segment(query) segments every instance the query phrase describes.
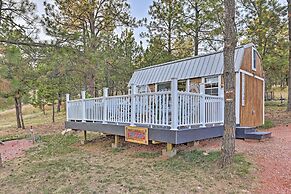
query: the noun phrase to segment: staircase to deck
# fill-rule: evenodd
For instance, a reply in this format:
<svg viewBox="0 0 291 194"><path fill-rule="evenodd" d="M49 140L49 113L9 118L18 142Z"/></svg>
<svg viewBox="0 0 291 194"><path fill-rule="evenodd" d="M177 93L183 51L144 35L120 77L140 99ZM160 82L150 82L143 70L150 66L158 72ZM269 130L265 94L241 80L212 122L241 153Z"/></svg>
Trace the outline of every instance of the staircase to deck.
<svg viewBox="0 0 291 194"><path fill-rule="evenodd" d="M235 134L237 139L249 139L262 140L268 138L272 137L271 136L271 132L263 132L255 131L257 130L253 127L236 127L236 134Z"/></svg>

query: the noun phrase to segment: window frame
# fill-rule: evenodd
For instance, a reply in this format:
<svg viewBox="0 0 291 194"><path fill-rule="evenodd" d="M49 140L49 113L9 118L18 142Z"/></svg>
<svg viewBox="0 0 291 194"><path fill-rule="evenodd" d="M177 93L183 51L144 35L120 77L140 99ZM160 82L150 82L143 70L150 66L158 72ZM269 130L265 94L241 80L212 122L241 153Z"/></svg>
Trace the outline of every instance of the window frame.
<svg viewBox="0 0 291 194"><path fill-rule="evenodd" d="M205 77L204 80L204 89L205 87L204 91L205 89L204 93L207 95L219 96L220 80L219 82L220 78L219 76L208 76L210 77ZM209 91L217 90L217 92L210 92L210 93L209 95L206 91L208 90ZM217 79L214 81L207 82L208 79ZM209 87L206 85L210 85L210 87Z"/></svg>
<svg viewBox="0 0 291 194"><path fill-rule="evenodd" d="M257 50L253 47L252 48L252 60L251 58L252 62L252 70L255 71L256 71L257 67L257 58L258 54Z"/></svg>
<svg viewBox="0 0 291 194"><path fill-rule="evenodd" d="M167 91L171 91L171 82L163 82L155 84L157 85L157 90L155 91L160 92ZM158 88L162 85L167 86L165 87L166 89L168 85L169 87L169 89L167 90L160 90L160 88Z"/></svg>

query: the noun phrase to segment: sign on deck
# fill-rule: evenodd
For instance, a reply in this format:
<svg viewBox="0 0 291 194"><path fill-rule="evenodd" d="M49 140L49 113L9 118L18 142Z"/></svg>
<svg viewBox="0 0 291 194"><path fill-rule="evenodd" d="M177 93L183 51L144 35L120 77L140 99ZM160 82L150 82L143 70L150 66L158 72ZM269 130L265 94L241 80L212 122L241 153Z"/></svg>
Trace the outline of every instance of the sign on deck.
<svg viewBox="0 0 291 194"><path fill-rule="evenodd" d="M125 141L131 142L135 143L148 145L148 128L145 128L133 126L126 126L125 129Z"/></svg>

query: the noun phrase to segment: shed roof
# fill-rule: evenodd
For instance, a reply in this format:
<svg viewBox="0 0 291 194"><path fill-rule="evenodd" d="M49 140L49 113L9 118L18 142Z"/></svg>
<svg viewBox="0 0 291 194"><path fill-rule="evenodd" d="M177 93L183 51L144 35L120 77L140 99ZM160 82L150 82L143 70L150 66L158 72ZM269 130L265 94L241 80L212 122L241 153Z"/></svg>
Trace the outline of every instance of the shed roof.
<svg viewBox="0 0 291 194"><path fill-rule="evenodd" d="M211 53L183 59L169 62L157 65L151 66L136 70L133 74L130 80L128 85L134 84L138 86L139 85L145 85L149 84L165 82L169 81L174 77L180 80L198 77L205 77L215 75L219 75L223 73L223 51L218 51L220 52ZM235 72L239 71L240 67L241 67L245 48L253 47L253 43L237 47L235 51Z"/></svg>

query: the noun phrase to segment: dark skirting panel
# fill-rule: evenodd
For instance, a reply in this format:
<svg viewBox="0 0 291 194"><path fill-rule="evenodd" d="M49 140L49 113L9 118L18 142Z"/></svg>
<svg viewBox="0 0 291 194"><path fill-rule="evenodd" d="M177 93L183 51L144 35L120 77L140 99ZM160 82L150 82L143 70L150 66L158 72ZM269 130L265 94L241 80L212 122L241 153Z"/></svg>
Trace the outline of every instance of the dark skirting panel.
<svg viewBox="0 0 291 194"><path fill-rule="evenodd" d="M176 130L172 130L163 128L149 128L149 140L153 140L157 141L170 143L175 144L180 144L198 140L200 140L223 136L223 126L219 125L220 126L209 126L202 128L188 128ZM101 132L106 134L110 134L124 136L125 134L125 125L107 124L88 122L75 122L69 121L65 123L65 129L71 129L91 131Z"/></svg>

